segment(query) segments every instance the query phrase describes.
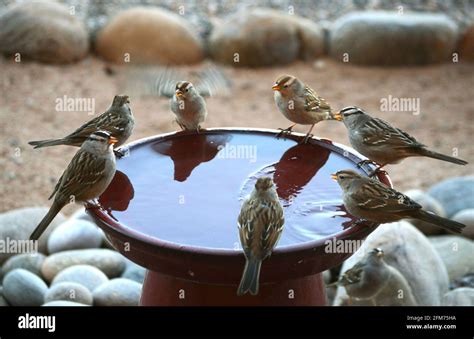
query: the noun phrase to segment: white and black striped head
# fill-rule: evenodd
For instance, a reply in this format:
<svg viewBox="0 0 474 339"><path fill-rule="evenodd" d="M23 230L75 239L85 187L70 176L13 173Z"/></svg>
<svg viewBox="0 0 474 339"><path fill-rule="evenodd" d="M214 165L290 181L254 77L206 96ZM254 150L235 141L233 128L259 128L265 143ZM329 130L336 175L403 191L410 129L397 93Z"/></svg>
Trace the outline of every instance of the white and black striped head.
<svg viewBox="0 0 474 339"><path fill-rule="evenodd" d="M110 132L100 130L102 131L97 131L91 134L84 142L82 148L88 151L93 151L97 153L103 153L108 152L109 148L113 148L113 145L117 143L118 141L115 137L111 136Z"/></svg>
<svg viewBox="0 0 474 339"><path fill-rule="evenodd" d="M359 179L363 177L362 175L353 170L342 170L332 174L331 173L331 178L338 182L338 183L341 187L343 190L347 190L350 186L354 180Z"/></svg>
<svg viewBox="0 0 474 339"><path fill-rule="evenodd" d="M175 96L179 99L185 99L189 97L190 97L196 93L195 89L192 83L187 81L178 81L175 87Z"/></svg>
<svg viewBox="0 0 474 339"><path fill-rule="evenodd" d="M361 109L355 106L351 106L349 107L343 108L340 112L334 115L334 118L339 121L343 121L347 128L358 126L356 125L364 123L368 120L372 118Z"/></svg>
<svg viewBox="0 0 474 339"><path fill-rule="evenodd" d="M283 76L278 77L272 87L272 90L277 91L282 95L284 96L288 96L292 95L296 92L303 89L305 85L294 76L290 75L281 75Z"/></svg>
<svg viewBox="0 0 474 339"><path fill-rule="evenodd" d="M369 253L369 257L370 256L378 258L382 258L384 255L384 251L380 248L376 248L372 249Z"/></svg>

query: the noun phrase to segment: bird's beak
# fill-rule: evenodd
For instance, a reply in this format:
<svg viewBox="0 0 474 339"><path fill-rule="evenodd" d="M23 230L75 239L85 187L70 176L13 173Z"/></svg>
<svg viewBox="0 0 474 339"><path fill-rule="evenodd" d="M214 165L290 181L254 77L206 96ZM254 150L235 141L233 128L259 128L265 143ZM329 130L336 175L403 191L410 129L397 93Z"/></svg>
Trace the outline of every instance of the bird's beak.
<svg viewBox="0 0 474 339"><path fill-rule="evenodd" d="M281 87L277 84L276 83L272 86L272 90L276 91L280 91L281 89Z"/></svg>
<svg viewBox="0 0 474 339"><path fill-rule="evenodd" d="M339 111L339 113L334 114L334 119L338 121L342 121L343 119L342 115Z"/></svg>
<svg viewBox="0 0 474 339"><path fill-rule="evenodd" d="M179 90L175 90L177 91L175 93L177 97L182 97L183 96L183 92Z"/></svg>
<svg viewBox="0 0 474 339"><path fill-rule="evenodd" d="M108 143L112 145L116 144L118 141L118 139L114 137L111 136L109 139Z"/></svg>
<svg viewBox="0 0 474 339"><path fill-rule="evenodd" d="M335 174L331 174L331 178L336 181L337 181L337 175Z"/></svg>

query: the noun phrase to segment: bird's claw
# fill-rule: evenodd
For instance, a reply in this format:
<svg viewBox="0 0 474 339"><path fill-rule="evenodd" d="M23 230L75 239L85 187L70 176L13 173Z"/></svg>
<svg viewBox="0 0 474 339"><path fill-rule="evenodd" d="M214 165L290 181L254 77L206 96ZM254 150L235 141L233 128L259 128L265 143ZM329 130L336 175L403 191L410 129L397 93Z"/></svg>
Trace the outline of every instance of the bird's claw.
<svg viewBox="0 0 474 339"><path fill-rule="evenodd" d="M84 205L85 208L88 209L104 209L102 205L101 206L100 202L93 203L91 202L85 202Z"/></svg>
<svg viewBox="0 0 474 339"><path fill-rule="evenodd" d="M275 137L279 138L281 137L286 138L287 135L291 135L292 131L292 127L290 127L285 129L279 128L277 129L281 131L277 134L277 136Z"/></svg>
<svg viewBox="0 0 474 339"><path fill-rule="evenodd" d="M114 153L116 157L117 158L119 159L125 156L128 152L128 150L116 149L114 149Z"/></svg>
<svg viewBox="0 0 474 339"><path fill-rule="evenodd" d="M387 172L380 167L378 167L367 175L371 178L378 174L378 173L382 173L386 175L388 174Z"/></svg>
<svg viewBox="0 0 474 339"><path fill-rule="evenodd" d="M362 168L363 165L367 164L371 164L377 166L379 165L375 162L369 159L364 159L366 160L361 160L361 161L357 163L357 168Z"/></svg>

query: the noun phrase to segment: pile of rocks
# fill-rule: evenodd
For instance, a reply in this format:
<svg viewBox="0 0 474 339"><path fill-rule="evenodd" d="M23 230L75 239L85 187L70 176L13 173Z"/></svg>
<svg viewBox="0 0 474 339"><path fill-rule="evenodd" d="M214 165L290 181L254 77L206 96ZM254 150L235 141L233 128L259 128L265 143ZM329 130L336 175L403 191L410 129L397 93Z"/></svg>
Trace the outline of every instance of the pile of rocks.
<svg viewBox="0 0 474 339"><path fill-rule="evenodd" d="M16 254L5 250L0 259L1 270L0 275L0 306L84 306L88 305L107 306L136 306L139 302L145 270L109 247L102 231L90 221L82 210L68 219L60 213L50 226L48 232L41 237L38 247L39 253L29 254ZM23 208L0 214L0 240L5 244L14 239L26 239L48 209L45 208Z"/></svg>
<svg viewBox="0 0 474 339"><path fill-rule="evenodd" d="M461 29L458 22L444 14L404 12L394 7L392 11L353 11L338 18L332 23L317 18L305 18L296 14L298 9L291 5L286 6L284 10L244 6L234 8L235 12L217 18L209 3L206 19L190 20L189 11L197 10L192 3L167 9L149 6L118 7L115 11L109 12L103 8L104 4L98 4L94 11L102 13L100 24L90 25L86 30L85 14L90 15L80 4L64 5L52 2L28 2L11 5L0 14L0 52L17 58L22 57L50 63L65 63L77 61L84 57L91 44L99 56L112 63L180 64L191 64L201 62L206 56L217 62L237 67L257 67L287 64L297 60L313 60L323 55L327 55L341 62L367 65L423 65L441 62L455 62L474 59L474 37L472 25Z"/></svg>

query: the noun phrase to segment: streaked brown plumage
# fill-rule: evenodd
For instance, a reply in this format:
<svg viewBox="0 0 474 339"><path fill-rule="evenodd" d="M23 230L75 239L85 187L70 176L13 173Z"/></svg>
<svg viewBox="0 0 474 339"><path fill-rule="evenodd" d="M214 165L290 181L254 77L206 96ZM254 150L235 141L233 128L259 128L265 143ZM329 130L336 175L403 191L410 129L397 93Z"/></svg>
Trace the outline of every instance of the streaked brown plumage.
<svg viewBox="0 0 474 339"><path fill-rule="evenodd" d="M332 178L337 181L343 191L343 200L347 211L355 217L378 223L388 223L407 218L418 219L427 222L451 232L460 234L465 225L436 215L422 210L422 206L412 200L407 196L385 185L379 181L362 175L352 170L342 170L332 175Z"/></svg>
<svg viewBox="0 0 474 339"><path fill-rule="evenodd" d="M66 145L80 147L87 138L94 132L101 130L109 132L112 136L118 140L115 147L118 147L125 143L132 133L134 125L134 118L129 106L130 102L128 95L116 95L111 106L105 112L84 124L73 132L65 137L60 139L53 139L37 141L31 141L28 143L36 148L39 148L60 145Z"/></svg>
<svg viewBox="0 0 474 339"><path fill-rule="evenodd" d="M84 202L96 198L102 194L110 183L115 173L115 157L113 151L113 145L118 141L106 131L97 131L90 135L72 159L56 185L49 199L54 198L53 203L47 214L32 233L30 237L31 240L37 240L46 229L51 222L64 206L72 202Z"/></svg>
<svg viewBox="0 0 474 339"><path fill-rule="evenodd" d="M407 133L400 129L393 127L389 124L381 119L372 117L359 108L351 106L343 109L334 117L338 120L342 120L347 128L351 145L359 152L378 164L378 169L388 164L393 164L398 163L408 157L419 156L423 156L437 159L465 166L467 162L458 158L434 152L428 149L421 143Z"/></svg>
<svg viewBox="0 0 474 339"><path fill-rule="evenodd" d="M292 128L297 124L308 125L312 125L304 140L305 143L312 136L311 132L315 124L324 120L334 120L334 118L331 106L311 88L292 75L282 75L277 79L272 88L274 91L274 98L277 105L282 114L294 124L286 129L282 129L278 136L292 133Z"/></svg>
<svg viewBox="0 0 474 339"><path fill-rule="evenodd" d="M279 201L272 179L267 177L262 177L257 180L255 187L249 198L244 201L238 219L240 239L246 259L246 263L237 293L239 296L249 292L253 295L258 294L260 269L263 260L270 256L273 249L276 245L282 233L284 221L283 209Z"/></svg>

